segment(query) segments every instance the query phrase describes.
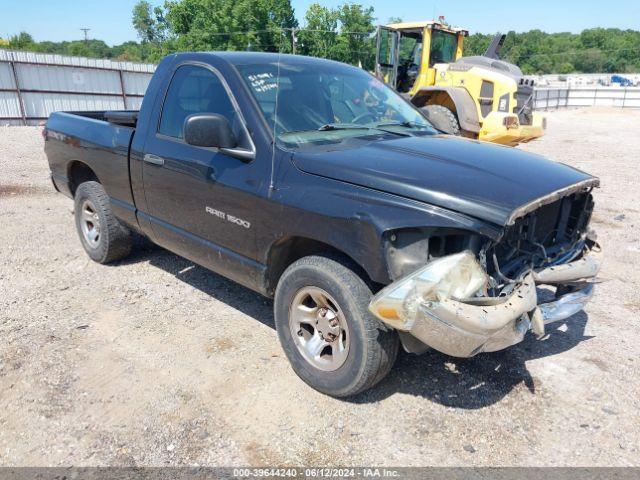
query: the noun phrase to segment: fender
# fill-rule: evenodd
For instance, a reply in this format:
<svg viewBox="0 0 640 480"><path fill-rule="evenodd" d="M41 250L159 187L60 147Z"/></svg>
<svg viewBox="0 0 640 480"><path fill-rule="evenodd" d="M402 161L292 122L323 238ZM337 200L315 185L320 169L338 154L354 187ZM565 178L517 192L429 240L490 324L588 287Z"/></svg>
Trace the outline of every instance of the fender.
<svg viewBox="0 0 640 480"><path fill-rule="evenodd" d="M417 107L421 107L426 105L430 97L438 93L444 93L448 95L455 106L455 108L461 128L469 132L479 133L481 127L479 122L476 104L470 94L465 89L454 87L434 86L424 87L417 91L411 99L411 103Z"/></svg>

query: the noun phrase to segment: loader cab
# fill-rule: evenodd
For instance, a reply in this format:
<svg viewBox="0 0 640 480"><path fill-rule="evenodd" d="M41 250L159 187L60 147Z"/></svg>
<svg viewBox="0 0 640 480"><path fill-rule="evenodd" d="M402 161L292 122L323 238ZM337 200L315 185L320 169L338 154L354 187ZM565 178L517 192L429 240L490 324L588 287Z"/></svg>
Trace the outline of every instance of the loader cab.
<svg viewBox="0 0 640 480"><path fill-rule="evenodd" d="M434 85L436 72L434 65L451 63L462 57L463 47L463 39L469 33L465 30L451 28L441 23L435 22L416 22L412 23L399 23L379 27L377 33L376 75L399 92L413 94L421 87Z"/></svg>

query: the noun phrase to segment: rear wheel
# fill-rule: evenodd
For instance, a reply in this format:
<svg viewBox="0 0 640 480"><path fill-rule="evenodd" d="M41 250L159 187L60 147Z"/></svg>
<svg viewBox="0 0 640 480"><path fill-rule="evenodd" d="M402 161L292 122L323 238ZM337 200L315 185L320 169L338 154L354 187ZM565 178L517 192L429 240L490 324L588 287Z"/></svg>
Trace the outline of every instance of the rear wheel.
<svg viewBox="0 0 640 480"><path fill-rule="evenodd" d="M95 181L88 181L79 185L75 193L75 217L76 227L83 247L89 256L98 263L107 263L124 258L130 253L132 245L132 236L130 231L127 227L120 223L111 210L109 198L101 184Z"/></svg>
<svg viewBox="0 0 640 480"><path fill-rule="evenodd" d="M309 256L296 261L283 274L276 289L274 308L276 326L281 344L296 374L314 389L336 397L344 397L354 395L375 385L389 372L397 355L399 342L397 333L384 327L367 309L372 293L367 285L348 263L340 259L320 256Z"/></svg>
<svg viewBox="0 0 640 480"><path fill-rule="evenodd" d="M461 128L456 114L446 107L441 105L427 105L420 108L420 109L424 116L438 129L446 133L454 135L461 135Z"/></svg>

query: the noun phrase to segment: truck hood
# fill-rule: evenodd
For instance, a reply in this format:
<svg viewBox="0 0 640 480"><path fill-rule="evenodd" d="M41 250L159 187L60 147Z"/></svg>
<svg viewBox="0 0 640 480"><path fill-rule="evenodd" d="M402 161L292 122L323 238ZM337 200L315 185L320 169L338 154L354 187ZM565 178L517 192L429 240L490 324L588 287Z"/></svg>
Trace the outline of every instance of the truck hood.
<svg viewBox="0 0 640 480"><path fill-rule="evenodd" d="M450 136L437 135L425 137L408 137L372 142L361 147L344 149L339 147L333 150L318 152L296 152L292 158L297 167L305 172L401 196L469 215L499 225L508 225L517 216L579 189L597 185L598 179L576 169L521 150Z"/></svg>

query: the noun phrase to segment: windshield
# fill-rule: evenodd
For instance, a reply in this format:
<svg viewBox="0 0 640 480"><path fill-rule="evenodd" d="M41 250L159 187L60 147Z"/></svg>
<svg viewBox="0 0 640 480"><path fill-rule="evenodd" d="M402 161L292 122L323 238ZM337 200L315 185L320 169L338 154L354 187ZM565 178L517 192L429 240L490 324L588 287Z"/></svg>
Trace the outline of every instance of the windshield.
<svg viewBox="0 0 640 480"><path fill-rule="evenodd" d="M453 33L447 32L440 30L433 30L431 38L431 42L429 66L432 67L438 63L452 63L455 59L457 47L457 35Z"/></svg>
<svg viewBox="0 0 640 480"><path fill-rule="evenodd" d="M238 69L255 97L266 120L278 142L287 146L297 146L308 143L337 143L353 138L377 135L420 135L437 133L418 111L382 82L360 69L336 63L296 62L289 64L284 58L279 67L276 63L269 64L239 65Z"/></svg>

